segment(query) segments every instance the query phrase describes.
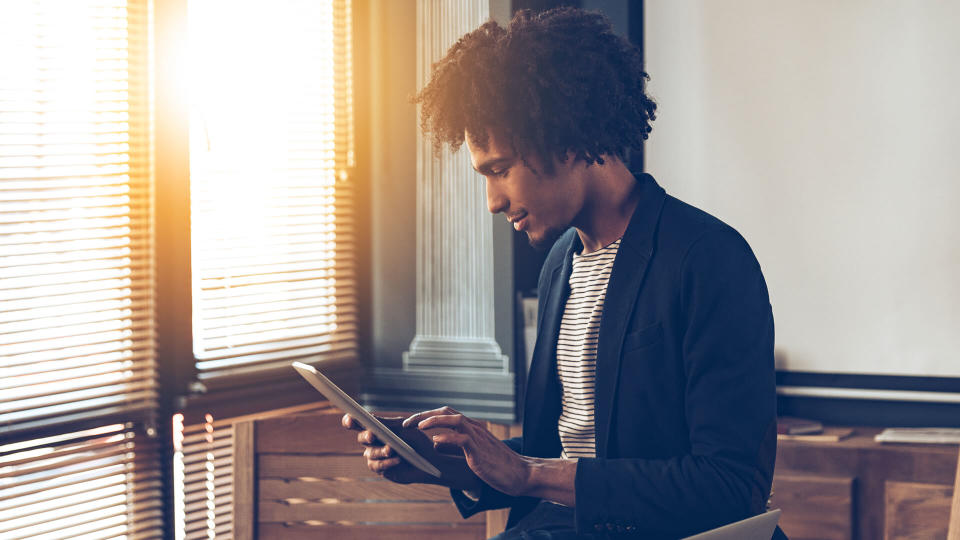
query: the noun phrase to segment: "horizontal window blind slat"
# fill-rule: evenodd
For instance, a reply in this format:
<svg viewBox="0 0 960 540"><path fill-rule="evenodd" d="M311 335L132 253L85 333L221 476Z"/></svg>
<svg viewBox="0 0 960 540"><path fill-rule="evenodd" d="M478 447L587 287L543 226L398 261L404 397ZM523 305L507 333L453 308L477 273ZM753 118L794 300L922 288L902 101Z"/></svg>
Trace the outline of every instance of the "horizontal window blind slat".
<svg viewBox="0 0 960 540"><path fill-rule="evenodd" d="M154 344L146 340L140 350L124 348L110 353L103 353L78 357L70 355L63 355L56 359L34 362L22 362L16 365L3 365L0 369L0 378L21 376L26 374L41 376L50 373L54 373L69 369L89 368L96 371L101 364L115 364L119 362L128 362L136 366L153 360L154 356L153 350Z"/></svg>
<svg viewBox="0 0 960 540"><path fill-rule="evenodd" d="M288 328L316 326L317 331L328 325L337 323L345 319L348 312L334 312L334 308L328 305L310 306L300 306L296 307L282 306L275 310L252 311L239 315L208 318L206 323L200 328L211 338L228 336L231 329L235 329L238 336L251 331L261 331L274 327L278 329L284 327Z"/></svg>
<svg viewBox="0 0 960 540"><path fill-rule="evenodd" d="M104 387L105 385L122 383L129 384L151 378L155 376L155 367L150 365L135 366L132 362L115 362L117 363L99 365L99 371L88 366L39 376L35 375L10 378L0 382L0 390L3 394L0 398L0 411L4 410L4 403L13 403L21 400L38 399L59 394L66 391L78 391Z"/></svg>
<svg viewBox="0 0 960 540"><path fill-rule="evenodd" d="M125 216L145 216L146 204L143 205L144 212L137 211L135 207L128 205L122 205L82 208L71 208L33 213L27 217L10 214L0 213L0 226L9 227L25 222L36 223L49 222L54 222L55 226L62 226L62 222L79 219L120 217Z"/></svg>
<svg viewBox="0 0 960 540"><path fill-rule="evenodd" d="M35 179L5 179L0 182L0 192L5 198L8 192L51 192L55 194L63 190L80 190L88 188L94 188L129 185L129 179L124 175L97 177L71 177L41 180ZM92 140L88 142L69 143L63 142L44 143L38 140L29 144L11 145L5 145L0 142L0 155L11 152L25 152L32 149L32 154L54 154L70 152L95 151L99 148L122 148L129 151L131 145L129 137L119 136L114 140L105 139L100 141Z"/></svg>
<svg viewBox="0 0 960 540"><path fill-rule="evenodd" d="M83 345L93 342L108 340L121 340L126 343L139 335L153 337L154 327L153 321L141 321L120 319L101 324L89 324L79 328L70 327L45 329L40 331L22 332L10 334L0 334L0 342L11 356L19 355L42 350L58 349Z"/></svg>
<svg viewBox="0 0 960 540"><path fill-rule="evenodd" d="M156 408L158 393L148 385L141 383L117 388L100 389L96 392L87 392L90 396L80 397L76 400L58 400L54 399L38 400L42 405L32 408L19 408L5 407L0 413L0 425L11 425L21 428L28 427L32 428L57 422L67 423L72 420L105 416L115 416L121 413Z"/></svg>
<svg viewBox="0 0 960 540"><path fill-rule="evenodd" d="M349 320L339 325L337 331L326 333L291 337L287 339L269 339L238 346L226 348L222 350L208 350L198 363L198 368L203 370L229 364L234 361L238 363L242 362L241 357L248 357L248 361L263 354L285 351L291 354L298 354L297 350L317 350L321 352L327 348L328 344L351 341L355 338L356 326Z"/></svg>
<svg viewBox="0 0 960 540"><path fill-rule="evenodd" d="M36 297L48 297L73 295L81 293L88 293L121 290L131 294L133 290L148 290L151 284L148 278L137 278L125 277L123 278L62 285L47 285L32 287L24 287L17 289L0 289L0 302L18 301L17 307L20 307L19 301L24 301L22 305L29 305Z"/></svg>
<svg viewBox="0 0 960 540"><path fill-rule="evenodd" d="M284 336L316 335L321 336L335 331L342 325L355 322L355 317L350 313L335 313L319 314L303 313L284 317L272 316L244 323L212 325L206 325L200 328L205 333L204 346L208 351L217 348L220 342L224 348L238 344L250 344L276 341Z"/></svg>
<svg viewBox="0 0 960 540"><path fill-rule="evenodd" d="M212 308L207 304L207 323L204 327L208 329L226 328L235 325L252 324L274 320L284 320L289 317L300 318L310 314L321 315L336 315L336 308L330 303L330 297L319 295L299 295L297 300L266 302L254 304L250 307L237 307L233 305L226 305L220 308ZM283 293L277 292L276 297L283 297Z"/></svg>
<svg viewBox="0 0 960 540"><path fill-rule="evenodd" d="M200 305L207 315L207 319L217 324L216 320L239 312L248 313L256 313L260 311L277 311L283 308L293 311L300 303L327 307L334 311L338 305L344 306L343 298L353 295L354 288L348 283L344 285L315 287L307 289L281 288L282 284L269 288L262 286L248 294L243 290L231 297L226 294L219 294L200 301ZM339 295L341 301L337 302Z"/></svg>
<svg viewBox="0 0 960 540"><path fill-rule="evenodd" d="M84 261L72 263L31 264L16 268L32 273L32 277L12 278L4 278L5 274L16 274L9 269L0 267L0 279L7 279L7 288L16 288L10 283L15 283L21 287L50 286L60 286L64 284L89 282L105 279L119 279L130 275L143 274L152 271L153 266L146 262L136 263L130 261L131 257L121 256L113 259L107 258Z"/></svg>
<svg viewBox="0 0 960 540"><path fill-rule="evenodd" d="M7 424L3 429L5 433L12 437L31 433L38 430L48 431L55 427L78 425L87 425L92 422L101 421L105 423L121 421L131 421L142 422L153 421L157 405L157 393L152 394L146 393L144 399L137 400L135 396L123 403L111 405L110 402L97 402L88 407L79 407L74 410L65 412L58 410L49 415L25 420L19 420L11 426L6 420L0 419L0 425Z"/></svg>
<svg viewBox="0 0 960 540"><path fill-rule="evenodd" d="M33 419L53 416L99 406L129 403L156 399L157 393L151 381L142 374L139 378L129 377L116 384L103 384L92 386L79 386L59 393L30 396L15 401L5 399L0 402L0 424L8 423L12 420L21 419Z"/></svg>
<svg viewBox="0 0 960 540"><path fill-rule="evenodd" d="M5 325L4 332L15 332L35 328L55 326L64 326L84 322L95 322L104 318L122 316L137 319L151 317L153 313L153 306L143 302L135 301L127 295L117 298L56 307L37 307L12 309L0 313L0 323Z"/></svg>
<svg viewBox="0 0 960 540"><path fill-rule="evenodd" d="M230 271L231 267L218 265L203 269L197 274L197 279L205 280L224 279L228 275L230 279L258 279L265 280L264 276L268 276L276 274L307 272L323 269L335 268L338 262L335 256L328 258L306 258L306 260L294 262L280 262L272 264L267 263L246 267L240 270ZM341 246L337 246L337 250L341 252L345 249Z"/></svg>
<svg viewBox="0 0 960 540"><path fill-rule="evenodd" d="M290 379L290 362L295 360L305 363L325 364L355 359L357 355L357 348L355 343L346 342L332 345L328 347L316 347L321 351L314 351L306 349L296 351L296 354L281 355L273 353L273 359L269 361L259 356L256 362L248 361L244 363L238 362L229 364L216 370L209 369L199 372L198 377L211 392L218 389L278 379Z"/></svg>
<svg viewBox="0 0 960 540"><path fill-rule="evenodd" d="M54 348L43 350L36 350L19 355L9 357L5 360L4 367L15 368L41 362L60 361L76 357L91 357L114 358L118 352L125 358L129 356L147 352L156 347L155 336L151 333L145 333L129 343L112 339L91 340L87 343L68 348ZM153 358L156 356L150 353L149 358Z"/></svg>
<svg viewBox="0 0 960 540"><path fill-rule="evenodd" d="M74 237L57 241L35 242L24 245L20 243L8 243L3 249L10 254L8 259L3 262L1 268L20 268L22 273L30 269L23 269L24 266L60 264L75 262L118 259L127 266L136 264L138 268L150 267L146 261L139 260L149 254L150 238L141 231L115 231L115 234L92 235L78 238Z"/></svg>
<svg viewBox="0 0 960 540"><path fill-rule="evenodd" d="M347 238L352 238L352 231L348 231L331 227L327 231L320 227L309 230L297 231L291 228L287 227L284 232L278 232L271 235L272 240L278 243L267 250L267 254L280 254L302 252L316 250L318 246L324 246L331 242L341 241ZM215 258L219 254L226 256L237 250L249 249L247 244L249 238L236 237L232 238L220 236L218 242L203 247L203 258L210 260Z"/></svg>

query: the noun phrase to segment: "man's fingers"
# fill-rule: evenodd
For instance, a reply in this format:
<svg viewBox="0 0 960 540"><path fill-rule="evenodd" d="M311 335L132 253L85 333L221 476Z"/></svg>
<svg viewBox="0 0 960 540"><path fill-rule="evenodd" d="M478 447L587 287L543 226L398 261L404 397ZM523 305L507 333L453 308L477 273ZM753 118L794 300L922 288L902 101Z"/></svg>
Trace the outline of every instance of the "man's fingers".
<svg viewBox="0 0 960 540"><path fill-rule="evenodd" d="M367 460L381 460L386 459L394 455L393 449L388 444L383 446L369 446L364 450L363 455Z"/></svg>
<svg viewBox="0 0 960 540"><path fill-rule="evenodd" d="M364 446L381 446L382 444L371 431L365 430L358 433L357 438L358 443Z"/></svg>
<svg viewBox="0 0 960 540"><path fill-rule="evenodd" d="M435 415L421 421L417 424L417 428L423 430L440 427L445 427L459 431L463 431L471 427L479 426L477 422L455 411L451 414Z"/></svg>
<svg viewBox="0 0 960 540"><path fill-rule="evenodd" d="M455 456L463 456L463 452L462 448L454 444L442 443L435 443L435 449L439 454L443 454Z"/></svg>
<svg viewBox="0 0 960 540"><path fill-rule="evenodd" d="M471 441L470 436L466 434L455 432L447 432L434 435L432 439L435 445L455 445L462 448L468 446Z"/></svg>
<svg viewBox="0 0 960 540"><path fill-rule="evenodd" d="M403 427L410 427L416 425L424 419L439 415L461 414L449 406L445 406L440 408L428 411L418 412L405 419L402 423Z"/></svg>
<svg viewBox="0 0 960 540"><path fill-rule="evenodd" d="M371 460L367 462L369 469L378 474L383 474L387 470L401 463L401 459L397 457L380 460Z"/></svg>
<svg viewBox="0 0 960 540"><path fill-rule="evenodd" d="M348 414L344 414L341 420L342 426L348 429L355 430L362 430L364 429L362 425Z"/></svg>

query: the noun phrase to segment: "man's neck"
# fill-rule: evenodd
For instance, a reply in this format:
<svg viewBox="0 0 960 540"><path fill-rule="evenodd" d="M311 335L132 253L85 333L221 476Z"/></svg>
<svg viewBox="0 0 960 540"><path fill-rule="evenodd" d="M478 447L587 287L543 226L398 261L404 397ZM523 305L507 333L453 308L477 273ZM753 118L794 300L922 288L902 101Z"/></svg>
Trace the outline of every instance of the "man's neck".
<svg viewBox="0 0 960 540"><path fill-rule="evenodd" d="M577 230L584 248L583 252L588 253L598 250L622 237L628 225L639 199L636 179L626 166L618 159L605 156L605 165L594 164L587 168L587 176L588 194L583 208L573 224Z"/></svg>

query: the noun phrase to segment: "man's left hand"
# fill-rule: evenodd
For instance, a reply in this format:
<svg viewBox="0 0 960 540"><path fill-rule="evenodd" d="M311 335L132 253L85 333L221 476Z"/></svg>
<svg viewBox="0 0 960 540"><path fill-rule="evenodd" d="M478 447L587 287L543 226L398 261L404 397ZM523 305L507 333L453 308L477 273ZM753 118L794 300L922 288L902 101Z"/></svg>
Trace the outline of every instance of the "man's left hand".
<svg viewBox="0 0 960 540"><path fill-rule="evenodd" d="M468 465L473 472L490 486L508 495L526 495L530 478L530 463L528 459L516 453L489 431L482 422L467 417L452 408L446 406L438 409L417 413L404 420L403 427L415 426L422 430L439 427L449 428L453 431L437 434L432 437L435 446L442 444L452 444L462 449Z"/></svg>

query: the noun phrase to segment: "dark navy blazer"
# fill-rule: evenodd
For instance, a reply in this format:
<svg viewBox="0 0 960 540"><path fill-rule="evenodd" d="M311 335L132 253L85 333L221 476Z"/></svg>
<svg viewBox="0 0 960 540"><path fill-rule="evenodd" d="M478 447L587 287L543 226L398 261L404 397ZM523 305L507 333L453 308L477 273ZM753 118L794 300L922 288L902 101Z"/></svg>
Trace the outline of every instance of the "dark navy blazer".
<svg viewBox="0 0 960 540"><path fill-rule="evenodd" d="M748 244L737 231L712 216L666 194L650 175L638 174L639 201L618 250L607 289L598 339L595 403L596 458L579 458L575 482L575 523L578 532L634 535L646 538L679 538L763 512L770 493L776 449L776 415L773 315L761 269ZM528 456L554 458L562 453L557 426L562 393L556 372L556 346L572 265L572 254L583 249L577 233L571 228L552 247L540 274L538 333L526 389L522 437L505 441L516 451ZM509 528L538 503L538 499L507 496L485 485L478 502L453 491L454 500L464 517L489 509L510 506Z"/></svg>

